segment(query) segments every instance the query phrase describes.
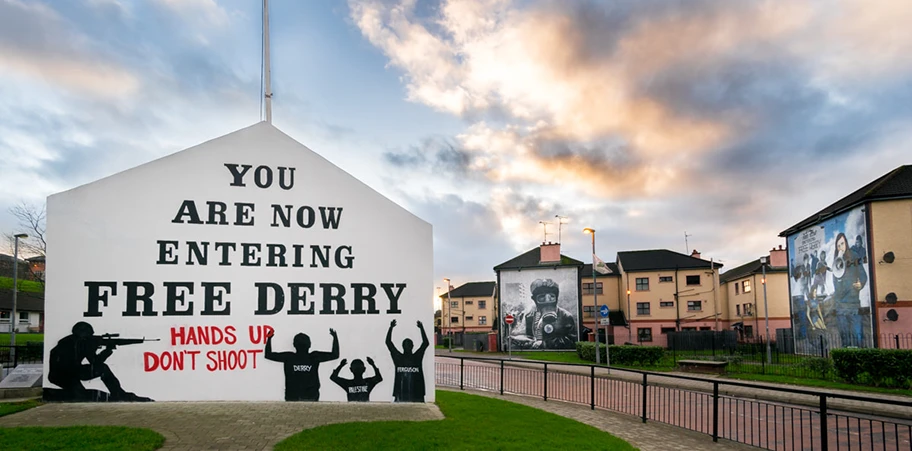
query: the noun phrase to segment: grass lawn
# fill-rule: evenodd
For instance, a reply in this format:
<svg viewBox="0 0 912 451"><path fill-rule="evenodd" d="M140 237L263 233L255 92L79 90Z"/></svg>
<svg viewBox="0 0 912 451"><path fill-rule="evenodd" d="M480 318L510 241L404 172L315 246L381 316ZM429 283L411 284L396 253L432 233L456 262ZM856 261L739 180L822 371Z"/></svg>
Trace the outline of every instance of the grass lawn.
<svg viewBox="0 0 912 451"><path fill-rule="evenodd" d="M28 333L16 333L16 345L24 345L29 342L44 343L44 334ZM0 333L0 345L10 345L10 333Z"/></svg>
<svg viewBox="0 0 912 451"><path fill-rule="evenodd" d="M285 439L276 446L276 450L321 449L350 450L398 449L402 450L421 449L590 449L595 442L600 449L634 450L630 444L612 435L592 427L548 412L501 400L455 392L437 391L437 403L446 418L441 421L411 422L399 421L347 423L309 429Z"/></svg>
<svg viewBox="0 0 912 451"><path fill-rule="evenodd" d="M164 437L160 434L149 429L133 428L114 426L75 426L73 427L30 427L0 428L0 442L4 449L27 450L68 450L72 449L85 450L154 450L160 448L164 442Z"/></svg>
<svg viewBox="0 0 912 451"><path fill-rule="evenodd" d="M850 384L842 382L831 381L819 379L791 377L787 376L754 374L727 374L726 378L748 381L768 382L795 385L814 388L848 390L862 392L867 392L907 396L912 396L912 389L902 389L878 387Z"/></svg>
<svg viewBox="0 0 912 451"><path fill-rule="evenodd" d="M40 293L44 291L44 287L42 283L35 281L19 279L18 281L19 285L19 292L33 292ZM0 289L12 289L13 285L13 279L10 277L0 277Z"/></svg>
<svg viewBox="0 0 912 451"><path fill-rule="evenodd" d="M26 401L10 403L0 403L0 417L11 414L26 410L41 405L41 402L38 400L28 400Z"/></svg>

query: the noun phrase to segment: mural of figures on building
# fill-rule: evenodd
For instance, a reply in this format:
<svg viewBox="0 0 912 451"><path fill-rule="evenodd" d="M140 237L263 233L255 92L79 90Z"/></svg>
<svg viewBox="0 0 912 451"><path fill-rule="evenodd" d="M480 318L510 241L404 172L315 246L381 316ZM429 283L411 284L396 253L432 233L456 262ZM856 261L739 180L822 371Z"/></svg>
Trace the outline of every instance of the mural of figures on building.
<svg viewBox="0 0 912 451"><path fill-rule="evenodd" d="M578 272L576 268L542 271L514 271L500 273L503 283L503 302L504 313L513 315L516 322L510 327L505 329L509 334L508 338L513 349L574 349L579 335L579 311Z"/></svg>
<svg viewBox="0 0 912 451"><path fill-rule="evenodd" d="M268 360L284 363L285 380L285 401L319 401L320 393L319 367L320 363L337 359L339 355L339 343L337 334L334 329L328 329L333 341L331 352L317 351L310 351L311 339L307 334L299 333L294 337L293 344L296 352L272 352L272 339L275 333L270 333L267 339L264 356Z"/></svg>
<svg viewBox="0 0 912 451"><path fill-rule="evenodd" d="M118 338L119 334L106 334L99 336L94 335L94 329L89 323L79 321L72 328L72 334L61 338L50 352L48 380L60 388L44 388L45 399L52 401L85 401L103 402L128 401L132 402L153 401L149 398L136 395L123 389L120 382L106 361L113 353L117 346L136 344L156 340ZM82 381L89 381L95 379L100 379L108 391L103 391L85 388ZM99 353L100 348L105 348Z"/></svg>
<svg viewBox="0 0 912 451"><path fill-rule="evenodd" d="M359 359L354 359L349 367L354 379L347 379L340 377L339 373L346 364L347 360L343 359L333 372L330 379L345 391L349 402L369 402L370 394L374 387L383 380L379 370L372 358L367 357L367 361L373 369L374 376L365 379L363 376L366 368L363 361Z"/></svg>
<svg viewBox="0 0 912 451"><path fill-rule="evenodd" d="M392 340L393 330L397 324L397 320L392 320L386 338L386 344L390 352L394 365L395 370L393 396L395 402L424 402L425 394L425 378L422 365L424 354L429 345L429 341L421 321L416 322L422 338L422 344L413 352L414 345L412 340L407 338L402 341L402 353L397 350Z"/></svg>
<svg viewBox="0 0 912 451"><path fill-rule="evenodd" d="M860 207L788 236L790 284L793 329L795 333L796 346L799 351L816 352L822 341L829 348L852 346L857 347L872 347L871 295L868 283L868 261L866 253L866 243L865 210Z"/></svg>

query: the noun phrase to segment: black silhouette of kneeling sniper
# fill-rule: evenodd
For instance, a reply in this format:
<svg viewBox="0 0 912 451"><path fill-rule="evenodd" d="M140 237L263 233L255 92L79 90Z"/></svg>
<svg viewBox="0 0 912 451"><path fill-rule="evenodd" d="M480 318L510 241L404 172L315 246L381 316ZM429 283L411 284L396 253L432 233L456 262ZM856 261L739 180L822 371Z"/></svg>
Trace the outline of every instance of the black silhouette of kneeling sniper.
<svg viewBox="0 0 912 451"><path fill-rule="evenodd" d="M403 340L402 345L403 350L401 354L396 348L392 340L393 329L397 324L396 320L392 320L386 338L386 344L391 354L395 369L393 397L396 402L424 402L425 392L425 384L422 361L429 342L421 321L416 322L421 334L423 344L413 353L413 341L407 338Z"/></svg>
<svg viewBox="0 0 912 451"><path fill-rule="evenodd" d="M354 378L350 379L340 378L339 373L348 361L344 358L333 372L330 379L347 392L347 400L351 402L365 402L369 401L370 393L376 385L382 381L382 377L378 368L371 357L367 357L367 361L374 370L374 376L366 379L363 376L365 369L365 365L359 358L352 361L350 368Z"/></svg>
<svg viewBox="0 0 912 451"><path fill-rule="evenodd" d="M124 390L112 370L105 362L113 353L117 346L137 344L147 341L159 341L159 339L131 338L118 338L119 334L94 335L94 328L86 322L77 322L72 329L72 334L60 339L50 353L48 380L60 389L46 388L43 396L50 401L80 401L109 402L138 401L146 402L154 400ZM99 378L103 382L108 392L84 388L82 382ZM99 348L105 349L98 353Z"/></svg>
<svg viewBox="0 0 912 451"><path fill-rule="evenodd" d="M330 329L330 333L333 339L333 343L331 352L317 351L310 351L311 341L307 334L299 333L294 337L293 344L296 352L272 352L272 339L275 333L271 333L267 338L264 357L268 360L284 363L285 385L285 401L318 401L320 396L319 363L337 359L339 355L339 344L337 334L334 329Z"/></svg>

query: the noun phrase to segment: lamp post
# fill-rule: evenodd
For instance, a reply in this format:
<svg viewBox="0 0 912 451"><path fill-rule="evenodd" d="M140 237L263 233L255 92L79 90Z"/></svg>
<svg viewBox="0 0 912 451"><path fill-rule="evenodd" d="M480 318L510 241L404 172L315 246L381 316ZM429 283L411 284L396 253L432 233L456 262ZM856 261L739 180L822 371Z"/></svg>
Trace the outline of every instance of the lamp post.
<svg viewBox="0 0 912 451"><path fill-rule="evenodd" d="M768 257L761 257L760 259L763 274L762 279L764 302L766 337L766 342L767 364L771 364L771 348L770 341L769 320L769 316L767 300L766 271L766 266L768 263Z"/></svg>
<svg viewBox="0 0 912 451"><path fill-rule="evenodd" d="M13 362L16 362L15 357L17 310L18 277L18 246L19 240L28 238L27 234L22 233L14 235L14 251L13 274L12 312L11 319L10 343L11 355Z"/></svg>
<svg viewBox="0 0 912 451"><path fill-rule="evenodd" d="M600 364L599 340L598 329L599 329L598 320L595 313L598 311L597 294L597 288L595 263L595 230L591 228L583 228L583 233L591 235L592 249L592 267L593 289L594 303L593 318L595 322L594 326L595 342L596 364ZM606 332L606 346L607 344L607 330Z"/></svg>
<svg viewBox="0 0 912 451"><path fill-rule="evenodd" d="M451 286L451 282L449 278L442 279L447 283L447 301L448 309L447 324L449 325L447 333L448 339L449 352L452 352L452 343L453 339L451 335L451 329L452 329L450 321L450 316L452 312L452 308L450 299Z"/></svg>
<svg viewBox="0 0 912 451"><path fill-rule="evenodd" d="M632 315L630 311L630 300L631 290L627 288L627 312L628 316L627 320L628 326L628 343L632 342L632 327L630 319ZM628 279L628 285L629 283L629 277Z"/></svg>

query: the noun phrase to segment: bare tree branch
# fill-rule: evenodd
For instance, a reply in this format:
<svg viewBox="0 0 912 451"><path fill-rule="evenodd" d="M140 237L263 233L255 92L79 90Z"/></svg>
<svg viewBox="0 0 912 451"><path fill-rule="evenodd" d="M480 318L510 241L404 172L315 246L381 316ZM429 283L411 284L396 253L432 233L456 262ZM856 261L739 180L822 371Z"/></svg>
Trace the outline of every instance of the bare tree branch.
<svg viewBox="0 0 912 451"><path fill-rule="evenodd" d="M12 247L13 244L14 234L24 232L28 234L28 238L20 241L20 251L24 254L34 256L46 256L46 206L43 204L39 206L27 203L23 201L9 210L11 214L17 218L18 222L18 231L14 233L10 233L4 234Z"/></svg>

